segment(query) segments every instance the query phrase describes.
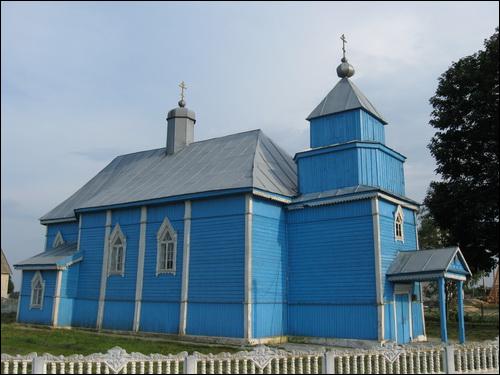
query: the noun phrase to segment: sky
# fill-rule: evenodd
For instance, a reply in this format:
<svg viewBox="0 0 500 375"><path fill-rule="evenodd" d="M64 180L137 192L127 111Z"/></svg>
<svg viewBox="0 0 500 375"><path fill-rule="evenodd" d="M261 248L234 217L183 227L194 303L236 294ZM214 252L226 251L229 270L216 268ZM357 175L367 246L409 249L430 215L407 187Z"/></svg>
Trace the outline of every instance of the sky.
<svg viewBox="0 0 500 375"><path fill-rule="evenodd" d="M453 62L480 49L499 23L498 2L383 2L205 3L113 2L59 3L1 2L1 245L10 263L14 264L43 250L45 229L37 220L77 190L118 155L162 147L166 140L166 113L177 105L180 80L186 81L186 105L196 112L195 141L259 128L292 155L308 147L308 123L305 119L338 80L335 71L341 57L341 33L347 36L347 57L357 72L352 79L389 123L386 127L386 145L406 155L405 172L407 196L421 202L431 181L440 178L434 174L435 163L426 146L435 131L428 125L431 111L429 100L435 92L439 77ZM20 278L19 271L15 271L14 280L17 291Z"/></svg>

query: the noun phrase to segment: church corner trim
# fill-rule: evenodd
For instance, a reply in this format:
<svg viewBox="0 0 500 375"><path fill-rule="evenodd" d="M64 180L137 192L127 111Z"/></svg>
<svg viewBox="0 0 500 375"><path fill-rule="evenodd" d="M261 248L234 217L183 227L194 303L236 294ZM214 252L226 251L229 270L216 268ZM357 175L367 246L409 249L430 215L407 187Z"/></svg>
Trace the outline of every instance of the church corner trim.
<svg viewBox="0 0 500 375"><path fill-rule="evenodd" d="M147 209L146 205L141 207L140 230L139 240L138 259L136 282L135 303L134 314L133 331L139 331L140 325L140 321L142 298L143 285L144 265L146 242L147 218Z"/></svg>
<svg viewBox="0 0 500 375"><path fill-rule="evenodd" d="M245 305L244 316L244 336L247 341L252 339L253 328L252 319L252 244L253 198L252 194L247 194L245 197L245 300L244 307Z"/></svg>
<svg viewBox="0 0 500 375"><path fill-rule="evenodd" d="M180 310L179 333L180 336L186 335L188 302L189 280L190 252L191 224L191 201L185 201L184 220L183 256L182 274L181 297Z"/></svg>
<svg viewBox="0 0 500 375"><path fill-rule="evenodd" d="M103 316L105 299L107 278L108 275L109 241L111 231L111 227L112 211L107 209L106 214L105 233L103 250L102 265L100 287L97 316L96 323L96 327L99 331L102 327Z"/></svg>
<svg viewBox="0 0 500 375"><path fill-rule="evenodd" d="M378 197L373 197L372 202L373 232L374 244L374 255L375 277L376 293L377 307L378 325L377 323L378 331L378 341L384 341L384 318L384 299L381 264L381 245L379 204Z"/></svg>

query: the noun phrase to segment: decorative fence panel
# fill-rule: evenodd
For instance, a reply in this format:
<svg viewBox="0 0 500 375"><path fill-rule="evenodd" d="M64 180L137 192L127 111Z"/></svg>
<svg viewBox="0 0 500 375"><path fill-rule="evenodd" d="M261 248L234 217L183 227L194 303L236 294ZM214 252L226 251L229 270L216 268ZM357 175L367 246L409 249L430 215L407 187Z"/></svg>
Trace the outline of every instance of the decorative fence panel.
<svg viewBox="0 0 500 375"><path fill-rule="evenodd" d="M22 356L1 355L1 374L182 374L347 374L431 374L454 373L466 374L481 373L499 373L499 345L497 341L463 345L402 347L396 347L371 350L346 350L288 351L260 346L251 351L243 351L236 353L207 354L195 353L189 355L185 352L174 355L129 353L118 347L111 349L106 354L98 353L89 355L55 356L48 354L39 356L35 353Z"/></svg>

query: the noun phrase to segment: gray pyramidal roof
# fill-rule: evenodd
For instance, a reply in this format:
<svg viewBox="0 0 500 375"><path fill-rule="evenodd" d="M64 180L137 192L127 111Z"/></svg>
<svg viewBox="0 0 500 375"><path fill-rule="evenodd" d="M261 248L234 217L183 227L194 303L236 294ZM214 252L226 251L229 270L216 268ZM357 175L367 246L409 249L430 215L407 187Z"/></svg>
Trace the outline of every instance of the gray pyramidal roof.
<svg viewBox="0 0 500 375"><path fill-rule="evenodd" d="M360 108L365 110L385 124L388 124L381 115L361 91L352 81L347 78L342 78L319 104L311 113L307 118L307 120L336 113Z"/></svg>
<svg viewBox="0 0 500 375"><path fill-rule="evenodd" d="M74 256L78 254L77 243L69 243L58 246L59 247L44 251L30 258L20 262L14 265L15 268L22 268L26 266L63 266L70 262Z"/></svg>
<svg viewBox="0 0 500 375"><path fill-rule="evenodd" d="M50 220L75 218L74 209L89 208L142 201L212 191L239 188L257 188L269 192L291 197L297 195L297 178L296 165L291 156L270 140L260 129L192 143L173 155L167 155L164 148L156 149L119 156L115 159L79 190L40 219L42 222Z"/></svg>

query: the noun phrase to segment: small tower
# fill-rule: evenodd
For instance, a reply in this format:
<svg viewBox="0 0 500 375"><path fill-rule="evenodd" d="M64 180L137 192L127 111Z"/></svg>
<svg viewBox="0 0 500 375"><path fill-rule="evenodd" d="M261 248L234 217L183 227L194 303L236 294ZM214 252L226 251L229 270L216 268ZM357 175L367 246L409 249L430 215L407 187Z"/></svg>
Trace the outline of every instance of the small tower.
<svg viewBox="0 0 500 375"><path fill-rule="evenodd" d="M181 97L178 103L179 107L175 108L168 112L167 119L167 132L166 153L169 155L173 154L183 149L194 141L194 125L196 121L195 112L185 107L186 103L184 99L184 90L188 88L183 81L178 85L181 89Z"/></svg>
<svg viewBox="0 0 500 375"><path fill-rule="evenodd" d="M310 150L298 153L295 157L299 172L299 189L302 194L363 186L377 187L404 196L404 178L403 163L406 157L385 146L385 127L387 123L383 117L350 78L354 76L355 70L345 56L346 37L342 34L343 56L336 72L340 79L334 87L309 115L307 119L310 123Z"/></svg>

